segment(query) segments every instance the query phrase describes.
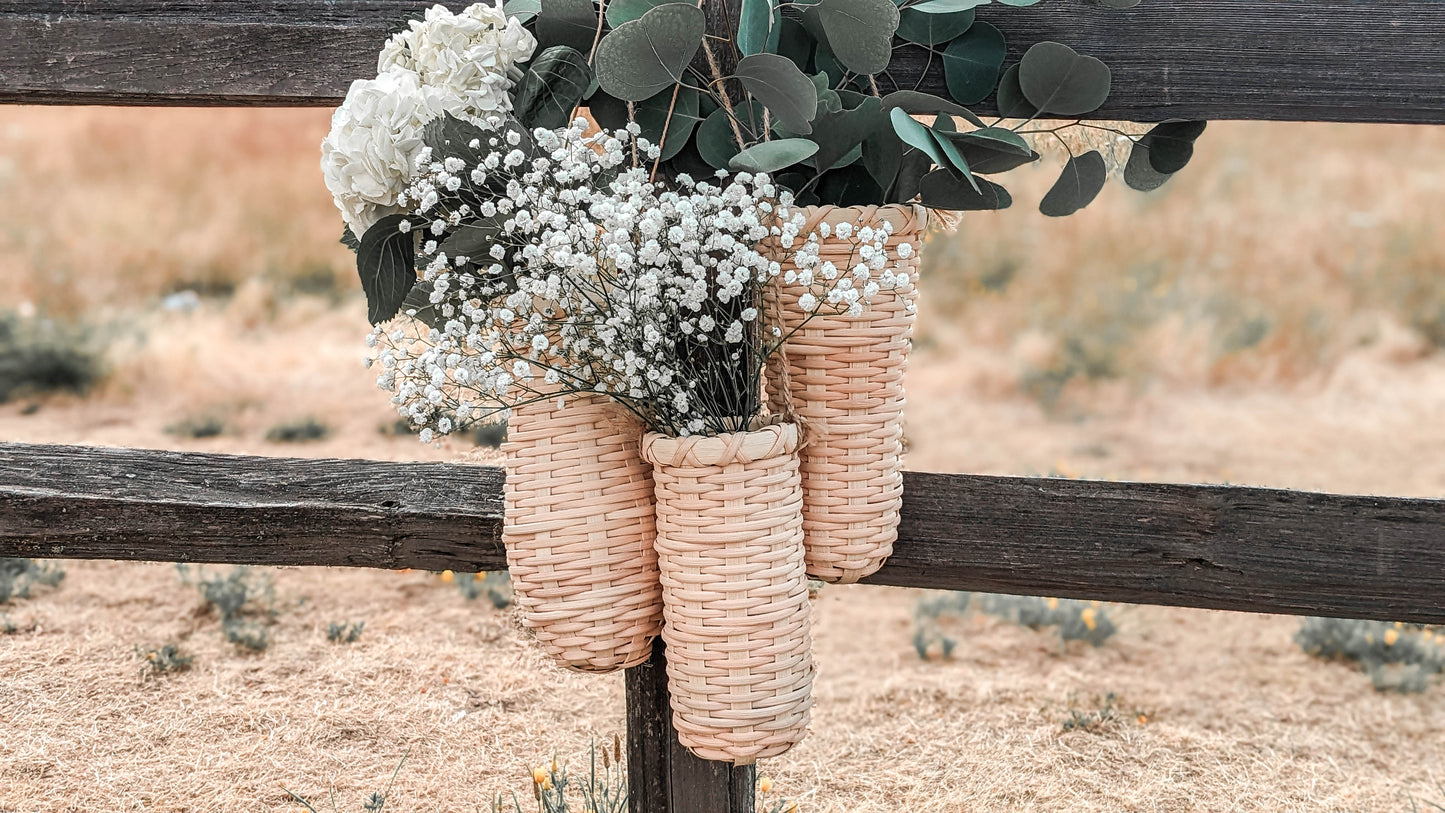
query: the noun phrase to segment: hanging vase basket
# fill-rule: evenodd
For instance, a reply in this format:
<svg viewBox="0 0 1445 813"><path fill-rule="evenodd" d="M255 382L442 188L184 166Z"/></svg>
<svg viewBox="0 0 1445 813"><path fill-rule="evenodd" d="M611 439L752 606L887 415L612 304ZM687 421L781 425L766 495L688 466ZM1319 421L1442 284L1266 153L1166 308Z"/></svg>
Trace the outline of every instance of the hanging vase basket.
<svg viewBox="0 0 1445 813"><path fill-rule="evenodd" d="M804 497L805 539L808 574L824 581L848 584L876 571L891 553L897 533L902 497L902 414L905 403L903 377L911 344L919 253L930 213L921 206L806 207L805 235L822 223L848 223L856 228L892 223L894 230L887 246L908 242L915 249L908 259L892 258L897 267L908 272L909 285L879 292L859 317L822 311L789 337L781 353L773 355L768 372L770 405L774 414L796 414L806 429L807 443L800 454ZM773 295L784 336L797 327L805 315L797 303L808 288L784 283L779 276ZM857 262L852 241L833 238L821 241L820 256L844 269Z"/></svg>
<svg viewBox="0 0 1445 813"><path fill-rule="evenodd" d="M798 472L796 425L780 423L754 431L707 437L674 438L649 432L643 439L643 455L653 463L657 497L657 547L666 620L663 632L674 725L681 743L700 758L745 764L782 753L801 740L808 724L814 669L810 651L810 609L802 546L802 497Z"/></svg>
<svg viewBox="0 0 1445 813"><path fill-rule="evenodd" d="M581 671L606 672L638 665L649 658L652 642L661 629L662 609L654 541L654 498L650 468L639 454L640 426L608 400L595 396L569 396L561 408L552 398L514 408L503 448L506 460L504 543L515 596L524 622L548 654L562 666Z"/></svg>

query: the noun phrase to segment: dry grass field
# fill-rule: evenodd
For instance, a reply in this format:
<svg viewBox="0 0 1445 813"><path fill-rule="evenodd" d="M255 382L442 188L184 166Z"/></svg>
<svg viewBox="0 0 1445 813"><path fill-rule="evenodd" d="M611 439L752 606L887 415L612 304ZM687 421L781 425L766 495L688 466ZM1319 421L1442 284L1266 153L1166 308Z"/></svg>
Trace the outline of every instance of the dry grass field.
<svg viewBox="0 0 1445 813"><path fill-rule="evenodd" d="M908 419L910 469L1256 485L1434 497L1445 493L1445 213L1445 128L1219 123L1202 138L1195 163L1161 191L1144 197L1113 184L1093 207L1066 221L1046 220L1031 209L1052 178L1048 170L1020 173L1013 212L972 216L929 247ZM566 674L545 666L507 616L431 574L287 569L270 571L269 648L257 654L223 640L220 621L172 566L68 562L65 581L0 607L0 811L261 811L297 809L285 789L356 811L407 753L388 811L486 811L498 791L530 796L528 770L557 753L577 764L593 738L607 743L621 728L621 679ZM0 440L389 459L495 459L461 440L438 450L395 430L391 409L362 366L365 310L315 163L326 110L151 110L3 108L0 127L0 365L23 372L30 360L10 324L99 359L104 371L84 393L39 395L1 383ZM912 647L915 590L825 587L815 604L820 681L811 737L762 769L804 811L1428 811L1445 807L1445 685L1417 694L1378 693L1352 665L1313 660L1291 641L1298 619L1160 608L1108 608L1119 632L1098 649L977 615L958 621L952 658L921 660ZM189 671L150 676L142 650L175 642L196 658ZM329 643L328 624L366 622L355 644Z"/></svg>

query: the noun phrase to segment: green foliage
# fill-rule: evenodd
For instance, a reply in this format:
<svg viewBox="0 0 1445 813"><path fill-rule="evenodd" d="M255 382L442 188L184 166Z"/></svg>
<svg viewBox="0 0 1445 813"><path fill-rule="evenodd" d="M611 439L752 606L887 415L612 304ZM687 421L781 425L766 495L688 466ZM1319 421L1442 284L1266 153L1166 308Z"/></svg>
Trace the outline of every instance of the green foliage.
<svg viewBox="0 0 1445 813"><path fill-rule="evenodd" d="M205 606L215 610L220 616L222 632L227 641L243 648L257 652L265 651L270 645L269 627L276 617L274 584L268 575L256 572L244 566L236 566L224 575L209 575L202 571L198 572L195 583ZM177 565L183 582L190 583L190 571L187 565Z"/></svg>
<svg viewBox="0 0 1445 813"><path fill-rule="evenodd" d="M513 600L513 595L509 575L506 570L474 574L459 574L453 579L459 591L466 600L472 601L485 596L495 609L502 610L510 606Z"/></svg>
<svg viewBox="0 0 1445 813"><path fill-rule="evenodd" d="M0 311L0 403L19 397L57 392L84 393L101 380L105 371L101 353L91 330L43 318L25 317L9 312Z"/></svg>
<svg viewBox="0 0 1445 813"><path fill-rule="evenodd" d="M357 641L365 627L365 621L350 624L343 622L331 622L328 626L326 635L328 642L340 644L349 644Z"/></svg>
<svg viewBox="0 0 1445 813"><path fill-rule="evenodd" d="M402 232L398 226L407 218L404 214L391 214L381 218L367 230L360 240L357 252L357 265L361 283L368 302L368 319L373 324L378 324L396 315L416 281L415 269L416 235L409 232Z"/></svg>
<svg viewBox="0 0 1445 813"><path fill-rule="evenodd" d="M194 656L186 653L176 644L169 643L157 648L142 648L138 645L135 649L136 653L143 661L142 672L150 676L155 676L172 673L187 671L192 667Z"/></svg>
<svg viewBox="0 0 1445 813"><path fill-rule="evenodd" d="M582 100L593 79L592 71L583 53L564 45L550 47L532 59L526 72L514 91L514 115L519 122L530 128L556 129L564 126L571 120L573 111Z"/></svg>
<svg viewBox="0 0 1445 813"><path fill-rule="evenodd" d="M535 768L531 773L533 796L536 813L572 813L574 802L581 804L579 813L628 813L628 785L622 755L621 741L614 736L612 747L599 748L594 741L590 747L585 771L575 778L569 771L565 763L554 756L549 765ZM492 813L526 813L516 793L505 799L499 795L493 800Z"/></svg>
<svg viewBox="0 0 1445 813"><path fill-rule="evenodd" d="M166 427L165 431L169 434L184 438L201 439L216 437L222 435L227 429L224 417L214 413L203 413L188 416Z"/></svg>
<svg viewBox="0 0 1445 813"><path fill-rule="evenodd" d="M1308 618L1294 636L1295 642L1309 654L1322 659L1356 662L1369 677L1374 687L1379 691L1424 692L1435 675L1445 671L1445 634L1420 625L1374 621L1325 618Z"/></svg>
<svg viewBox="0 0 1445 813"><path fill-rule="evenodd" d="M316 441L324 439L330 435L330 428L309 415L298 419L282 422L269 429L266 435L266 440L276 443L292 443Z"/></svg>
<svg viewBox="0 0 1445 813"><path fill-rule="evenodd" d="M946 633L941 622L951 618L961 618L971 611L990 615L1036 630L1057 628L1061 644L1077 640L1099 647L1116 632L1117 628L1104 606L1097 602L999 594L951 592L922 596L915 607L913 644L920 658L928 658L935 655L950 659L960 642Z"/></svg>
<svg viewBox="0 0 1445 813"><path fill-rule="evenodd" d="M65 577L65 571L58 565L52 563L22 558L0 558L0 604L4 604L16 598L30 598L32 589L37 586L56 588Z"/></svg>

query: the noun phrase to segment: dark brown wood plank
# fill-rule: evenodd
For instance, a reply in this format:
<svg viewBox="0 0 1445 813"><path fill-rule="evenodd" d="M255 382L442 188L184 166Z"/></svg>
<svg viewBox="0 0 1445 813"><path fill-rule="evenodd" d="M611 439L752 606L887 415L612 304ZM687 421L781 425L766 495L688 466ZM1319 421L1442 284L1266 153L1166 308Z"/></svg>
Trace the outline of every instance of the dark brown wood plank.
<svg viewBox="0 0 1445 813"><path fill-rule="evenodd" d="M631 813L753 813L756 793L756 768L698 759L680 745L672 725L666 674L665 647L659 639L648 662L626 671L629 799Z"/></svg>
<svg viewBox="0 0 1445 813"><path fill-rule="evenodd" d="M1445 500L1347 496L1228 486L1175 485L908 473L901 534L893 556L868 583L1053 596L1233 610L1445 623ZM484 467L329 460L299 460L115 449L0 444L0 556L441 569L465 572L500 569L501 471Z"/></svg>
<svg viewBox="0 0 1445 813"><path fill-rule="evenodd" d="M288 565L324 565L473 572L506 569L500 540L502 472L496 468L458 465L274 458L103 448L0 444L0 556Z"/></svg>
<svg viewBox="0 0 1445 813"><path fill-rule="evenodd" d="M1052 38L1104 59L1114 70L1115 92L1098 117L1147 121L1173 117L1200 118L1445 123L1445 3L1435 0L1149 0L1122 13L1083 3L1052 2L1025 9L986 7L980 17L999 22L1011 36L1011 59L1033 42ZM188 0L8 0L0 9L0 102L73 104L334 105L353 79L374 75L375 55L388 32L427 5L409 0ZM924 89L942 88L939 60L916 50L900 51L894 78L910 85L928 63Z"/></svg>

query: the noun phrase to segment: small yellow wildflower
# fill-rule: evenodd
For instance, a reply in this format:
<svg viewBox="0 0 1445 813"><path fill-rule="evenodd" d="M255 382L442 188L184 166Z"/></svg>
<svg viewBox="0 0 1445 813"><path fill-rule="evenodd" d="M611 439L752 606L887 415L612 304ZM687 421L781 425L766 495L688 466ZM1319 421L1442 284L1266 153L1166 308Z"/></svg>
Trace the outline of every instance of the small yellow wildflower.
<svg viewBox="0 0 1445 813"><path fill-rule="evenodd" d="M1385 632L1384 639L1386 646L1392 645L1399 639L1399 632L1395 629L1390 629Z"/></svg>
<svg viewBox="0 0 1445 813"><path fill-rule="evenodd" d="M758 785L758 791L764 794L770 793L772 789L772 782L770 778L766 776L759 778Z"/></svg>
<svg viewBox="0 0 1445 813"><path fill-rule="evenodd" d="M1080 614L1080 618L1085 625L1090 631L1095 630L1097 625L1096 612L1094 608L1090 607L1082 610Z"/></svg>
<svg viewBox="0 0 1445 813"><path fill-rule="evenodd" d="M452 570L445 570L441 575L441 580L448 583L452 582L454 578L454 574Z"/></svg>
<svg viewBox="0 0 1445 813"><path fill-rule="evenodd" d="M533 769L532 773L532 777L535 785L541 786L550 780L546 771L543 767L538 767Z"/></svg>

